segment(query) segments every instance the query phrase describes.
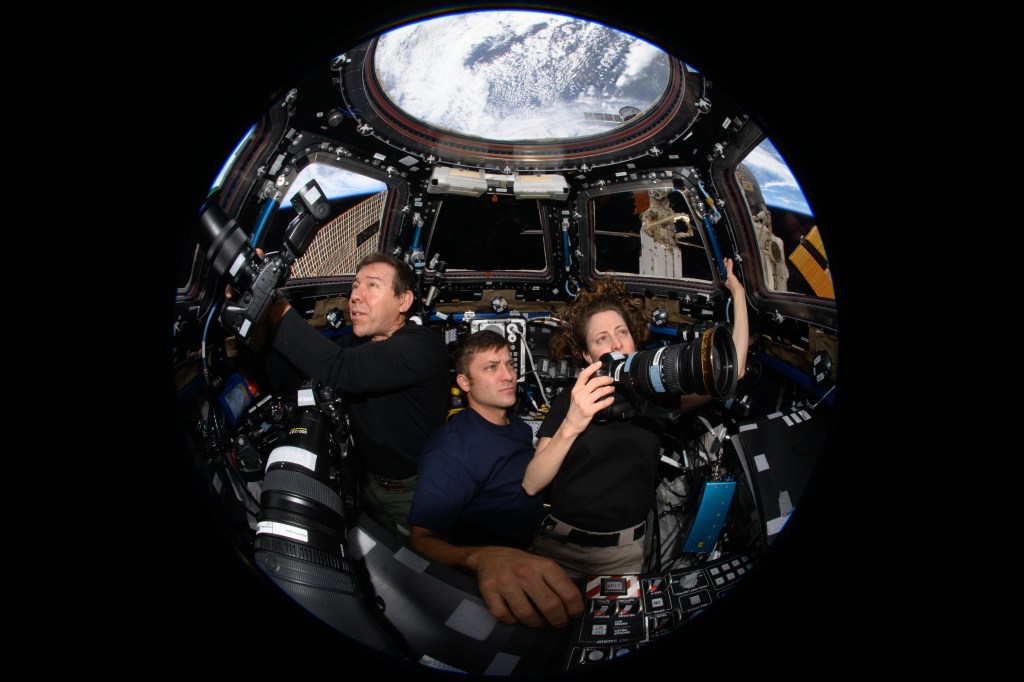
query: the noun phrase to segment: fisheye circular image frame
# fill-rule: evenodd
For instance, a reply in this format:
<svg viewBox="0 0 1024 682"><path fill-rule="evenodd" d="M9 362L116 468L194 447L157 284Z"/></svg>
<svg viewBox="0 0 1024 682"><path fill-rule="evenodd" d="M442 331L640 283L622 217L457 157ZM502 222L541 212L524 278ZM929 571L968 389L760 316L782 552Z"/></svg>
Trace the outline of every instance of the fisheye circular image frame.
<svg viewBox="0 0 1024 682"><path fill-rule="evenodd" d="M837 258L827 208L794 139L779 110L751 101L733 66L716 66L711 42L686 39L654 24L566 5L470 6L400 16L360 31L316 30L284 76L268 80L263 106L240 112L219 146L227 155L201 161L210 172L193 225L184 226L174 312L174 378L181 436L201 501L244 577L229 587L240 613L264 612L257 640L311 646L309 656L331 656L329 648L413 674L524 678L618 675L642 666L724 649L721 639L758 637L768 616L744 611L796 579L785 572L816 532L804 515L834 431L838 396Z"/></svg>

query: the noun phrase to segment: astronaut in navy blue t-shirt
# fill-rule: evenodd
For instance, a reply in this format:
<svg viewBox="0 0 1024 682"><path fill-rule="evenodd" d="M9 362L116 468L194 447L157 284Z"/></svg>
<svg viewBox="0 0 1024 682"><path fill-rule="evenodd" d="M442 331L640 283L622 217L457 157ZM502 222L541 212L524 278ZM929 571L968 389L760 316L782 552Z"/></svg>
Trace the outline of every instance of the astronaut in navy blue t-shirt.
<svg viewBox="0 0 1024 682"><path fill-rule="evenodd" d="M533 457L533 430L511 411L517 400L517 378L507 339L494 331L484 330L472 334L462 343L455 363L457 383L466 395L468 406L429 438L418 461L419 478L408 519L411 527L410 543L415 550L440 563L477 574L478 587L492 615L506 623L520 622L533 626L549 624L560 628L582 613L583 604L579 589L556 562L525 552L545 514L540 498L527 495L522 486L524 471Z"/></svg>

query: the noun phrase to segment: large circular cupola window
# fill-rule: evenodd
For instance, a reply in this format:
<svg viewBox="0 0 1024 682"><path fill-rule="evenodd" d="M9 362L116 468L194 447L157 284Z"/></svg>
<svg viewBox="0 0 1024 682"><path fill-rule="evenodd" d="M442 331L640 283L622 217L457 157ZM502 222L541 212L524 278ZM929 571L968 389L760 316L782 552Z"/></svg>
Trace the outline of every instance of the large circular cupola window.
<svg viewBox="0 0 1024 682"><path fill-rule="evenodd" d="M641 39L594 22L568 16L522 11L504 11L450 15L404 26L381 36L374 52L375 73L386 96L407 115L429 125L456 134L506 142L528 140L564 140L608 133L646 112L662 98L671 78L667 53Z"/></svg>

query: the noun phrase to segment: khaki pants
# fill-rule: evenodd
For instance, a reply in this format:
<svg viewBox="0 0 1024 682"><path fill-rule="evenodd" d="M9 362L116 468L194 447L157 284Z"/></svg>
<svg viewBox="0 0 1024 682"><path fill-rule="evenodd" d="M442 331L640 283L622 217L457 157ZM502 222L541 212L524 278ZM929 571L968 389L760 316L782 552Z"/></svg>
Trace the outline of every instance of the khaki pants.
<svg viewBox="0 0 1024 682"><path fill-rule="evenodd" d="M542 529L535 537L529 549L531 553L549 558L557 562L572 579L580 578L592 575L621 575L638 574L642 572L644 561L645 537L643 536L626 543L611 547L591 547L569 542L547 533ZM560 521L560 526L569 526Z"/></svg>
<svg viewBox="0 0 1024 682"><path fill-rule="evenodd" d="M407 519L410 510L418 476L392 482L401 486L400 490L389 489L380 483L368 472L364 470L360 482L360 492L361 510L369 515L391 532L406 538L410 535Z"/></svg>

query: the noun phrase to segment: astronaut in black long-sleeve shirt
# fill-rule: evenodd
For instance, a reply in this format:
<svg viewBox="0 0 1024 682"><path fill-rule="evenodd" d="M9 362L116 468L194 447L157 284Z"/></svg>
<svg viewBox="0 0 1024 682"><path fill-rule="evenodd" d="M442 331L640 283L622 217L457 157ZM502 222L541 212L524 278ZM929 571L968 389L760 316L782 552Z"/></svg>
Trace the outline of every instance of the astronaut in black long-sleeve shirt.
<svg viewBox="0 0 1024 682"><path fill-rule="evenodd" d="M427 437L445 422L450 392L450 360L443 337L435 331L406 319L414 301L415 276L406 264L385 254L375 253L363 259L357 267L349 302L353 333L332 341L316 330L280 296L265 314L272 335L268 369L272 375L291 372L295 376L314 379L339 390L344 396L352 432L353 450L361 471L359 494L362 509L391 531L408 537L407 517L416 483L418 455Z"/></svg>

